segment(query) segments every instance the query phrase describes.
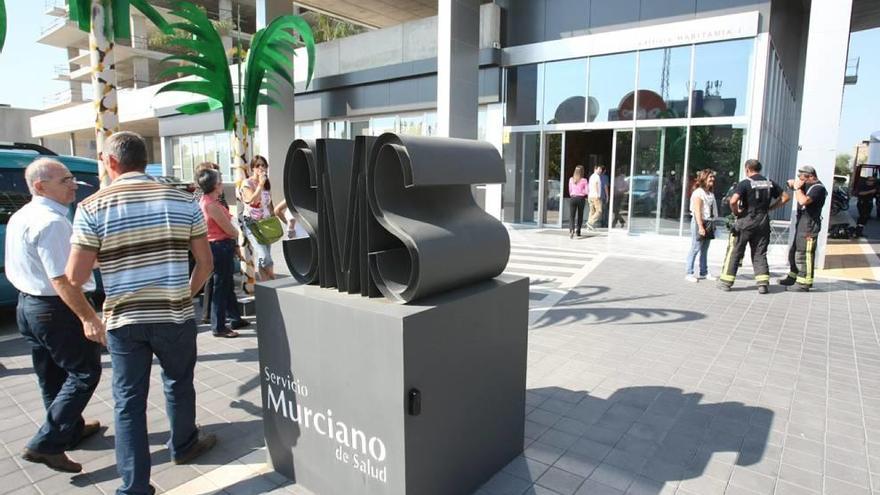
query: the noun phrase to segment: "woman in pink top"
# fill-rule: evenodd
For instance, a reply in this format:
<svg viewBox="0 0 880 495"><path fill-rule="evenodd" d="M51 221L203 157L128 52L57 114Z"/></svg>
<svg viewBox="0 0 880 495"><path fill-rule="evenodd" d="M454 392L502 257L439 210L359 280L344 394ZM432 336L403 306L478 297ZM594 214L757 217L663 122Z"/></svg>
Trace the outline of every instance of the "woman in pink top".
<svg viewBox="0 0 880 495"><path fill-rule="evenodd" d="M583 214L585 206L585 201L587 196L588 182L584 175L585 171L582 165L575 166L574 175L569 180L568 187L570 199L570 219L569 228L570 238L573 238L575 234L581 238L581 228L583 221Z"/></svg>
<svg viewBox="0 0 880 495"><path fill-rule="evenodd" d="M271 186L268 176L268 163L265 158L259 155L255 155L250 164L250 176L241 184L240 196L244 205L244 217L254 220L260 220L275 215L270 193ZM244 233L248 239L253 249L259 277L261 281L274 279L273 261L271 255L271 246L258 243L245 222L243 226Z"/></svg>
<svg viewBox="0 0 880 495"><path fill-rule="evenodd" d="M215 337L233 338L239 335L234 329L245 327L249 323L242 319L238 310L237 299L234 292L233 265L233 257L239 232L232 222L229 210L219 200L223 188L220 174L215 170L207 169L201 171L196 180L203 194L199 201L207 227L207 236L212 252L214 265L213 282L211 298L211 324L212 332ZM226 326L227 315L231 320L231 328Z"/></svg>

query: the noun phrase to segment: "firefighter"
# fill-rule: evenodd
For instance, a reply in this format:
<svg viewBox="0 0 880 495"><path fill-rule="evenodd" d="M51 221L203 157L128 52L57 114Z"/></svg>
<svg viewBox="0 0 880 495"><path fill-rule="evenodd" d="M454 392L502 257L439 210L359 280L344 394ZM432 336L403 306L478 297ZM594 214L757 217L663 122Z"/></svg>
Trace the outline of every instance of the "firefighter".
<svg viewBox="0 0 880 495"><path fill-rule="evenodd" d="M729 201L731 211L736 219L729 236L729 243L718 285L723 291L729 291L734 283L738 269L748 246L752 255L752 262L759 294L767 294L770 278L767 254L771 232L769 211L784 205L789 199L789 195L781 190L779 185L761 175L762 165L757 159L750 159L745 162L745 171L746 179L738 183Z"/></svg>
<svg viewBox="0 0 880 495"><path fill-rule="evenodd" d="M827 196L827 191L823 184L817 178L815 169L811 166L805 165L798 168L798 177L788 181L789 187L793 189L797 207L795 238L789 250L790 271L787 276L779 280L780 284L786 286L786 290L797 292L808 292L813 283L816 247L822 221L821 213Z"/></svg>
<svg viewBox="0 0 880 495"><path fill-rule="evenodd" d="M878 192L876 180L873 176L869 176L862 179L855 189L855 193L857 197L858 217L858 221L856 231L856 236L861 238L864 234L864 228L867 222L870 217L874 202Z"/></svg>

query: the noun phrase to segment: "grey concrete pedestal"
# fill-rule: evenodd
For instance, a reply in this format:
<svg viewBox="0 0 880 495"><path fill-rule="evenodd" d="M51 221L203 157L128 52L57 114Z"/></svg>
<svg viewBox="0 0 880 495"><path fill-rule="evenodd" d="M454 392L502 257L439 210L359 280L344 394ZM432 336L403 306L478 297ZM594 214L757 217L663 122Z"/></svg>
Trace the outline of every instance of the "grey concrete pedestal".
<svg viewBox="0 0 880 495"><path fill-rule="evenodd" d="M523 435L527 340L528 279L503 276L406 305L348 295L312 286L292 285L290 278L256 285L260 370L266 441L274 469L319 495L368 494L450 495L470 493L522 451Z"/></svg>

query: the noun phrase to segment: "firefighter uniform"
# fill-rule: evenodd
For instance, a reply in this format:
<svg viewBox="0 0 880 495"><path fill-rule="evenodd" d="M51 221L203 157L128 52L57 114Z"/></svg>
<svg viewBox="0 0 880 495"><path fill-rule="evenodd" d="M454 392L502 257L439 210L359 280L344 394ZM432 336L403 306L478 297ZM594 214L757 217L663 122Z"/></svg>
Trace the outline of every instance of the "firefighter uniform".
<svg viewBox="0 0 880 495"><path fill-rule="evenodd" d="M782 190L776 183L757 173L737 184L735 191L739 196L741 214L736 220L729 236L729 243L718 284L725 290L734 284L738 269L744 256L746 247L750 248L756 283L760 286L768 286L770 277L767 254L771 233L769 213L771 204L782 195Z"/></svg>
<svg viewBox="0 0 880 495"><path fill-rule="evenodd" d="M827 190L821 182L817 181L811 184L802 186L805 195L813 200L807 205L797 205L797 211L795 233L795 238L789 250L789 257L790 271L787 276L779 281L780 284L790 286L795 285L795 290L809 290L812 286L814 278L815 255L817 246L818 234L820 233L822 220L821 213L827 197Z"/></svg>

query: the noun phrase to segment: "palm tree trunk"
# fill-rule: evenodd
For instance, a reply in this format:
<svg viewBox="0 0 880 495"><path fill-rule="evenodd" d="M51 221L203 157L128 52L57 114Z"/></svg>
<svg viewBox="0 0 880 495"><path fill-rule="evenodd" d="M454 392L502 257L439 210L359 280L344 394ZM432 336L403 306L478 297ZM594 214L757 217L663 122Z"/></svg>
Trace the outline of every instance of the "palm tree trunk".
<svg viewBox="0 0 880 495"><path fill-rule="evenodd" d="M244 291L249 294L254 293L255 273L253 249L244 233L244 205L240 193L241 188L248 176L247 167L247 158L250 139L250 131L245 123L236 116L234 120L234 126L233 149L235 154L233 166L234 170L235 190L237 216L239 220L240 232L238 243L240 249L241 269L245 277L244 286Z"/></svg>
<svg viewBox="0 0 880 495"><path fill-rule="evenodd" d="M89 43L92 72L92 83L96 116L95 122L96 142L96 150L100 153L103 148L104 140L119 129L114 46L111 9L111 2L107 0L91 0L91 28L89 38ZM99 175L102 187L109 184L110 180L103 165L99 161Z"/></svg>

